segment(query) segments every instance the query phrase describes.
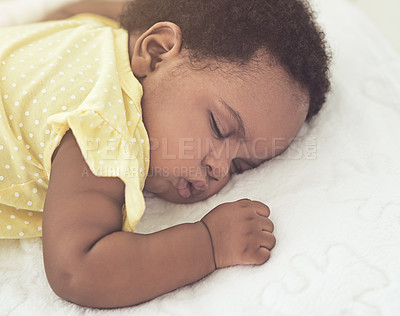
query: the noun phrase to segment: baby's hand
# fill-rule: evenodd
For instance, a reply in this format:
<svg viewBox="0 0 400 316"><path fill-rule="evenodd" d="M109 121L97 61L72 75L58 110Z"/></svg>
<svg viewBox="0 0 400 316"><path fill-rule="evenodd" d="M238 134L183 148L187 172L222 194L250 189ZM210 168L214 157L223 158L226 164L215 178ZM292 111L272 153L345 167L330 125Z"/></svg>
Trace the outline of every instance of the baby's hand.
<svg viewBox="0 0 400 316"><path fill-rule="evenodd" d="M270 213L269 207L260 202L247 199L242 199L235 202L227 203L222 204L216 207L200 220L209 228L213 245L216 268L221 268L241 264L263 264L270 258L270 250L274 247L276 240L272 233L274 228L272 222L268 217Z"/></svg>

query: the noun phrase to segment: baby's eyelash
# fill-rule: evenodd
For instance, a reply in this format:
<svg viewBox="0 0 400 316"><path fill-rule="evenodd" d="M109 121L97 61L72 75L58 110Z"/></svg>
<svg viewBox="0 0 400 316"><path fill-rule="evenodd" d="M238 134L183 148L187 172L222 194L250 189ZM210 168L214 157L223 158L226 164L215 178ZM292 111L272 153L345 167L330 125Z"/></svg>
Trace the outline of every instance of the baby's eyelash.
<svg viewBox="0 0 400 316"><path fill-rule="evenodd" d="M212 113L210 111L211 124L212 128L216 134L217 137L220 138L224 138L222 134L220 128L219 130L218 124L217 124L215 119Z"/></svg>

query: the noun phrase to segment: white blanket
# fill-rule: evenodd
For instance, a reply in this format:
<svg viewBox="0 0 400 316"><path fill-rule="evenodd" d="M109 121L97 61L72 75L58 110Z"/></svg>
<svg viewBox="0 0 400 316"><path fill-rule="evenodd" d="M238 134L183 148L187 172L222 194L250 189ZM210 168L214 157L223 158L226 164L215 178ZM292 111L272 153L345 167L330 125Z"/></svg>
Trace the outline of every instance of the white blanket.
<svg viewBox="0 0 400 316"><path fill-rule="evenodd" d="M271 207L277 243L268 262L261 266L238 266L220 270L196 283L135 307L113 310L86 309L59 299L51 290L46 280L42 261L41 240L0 241L0 315L271 315L276 316L309 315L400 315L400 80L400 57L367 18L357 9L343 0L315 0L315 7L334 53L332 72L333 90L323 110L311 123L303 127L298 138L286 153L256 169L235 177L222 192L206 201L190 206L174 205L150 196L146 198L147 210L138 227L139 232L152 232L178 223L196 221L219 203L246 197L262 201ZM50 9L72 0L0 0L0 12L1 26L34 21Z"/></svg>

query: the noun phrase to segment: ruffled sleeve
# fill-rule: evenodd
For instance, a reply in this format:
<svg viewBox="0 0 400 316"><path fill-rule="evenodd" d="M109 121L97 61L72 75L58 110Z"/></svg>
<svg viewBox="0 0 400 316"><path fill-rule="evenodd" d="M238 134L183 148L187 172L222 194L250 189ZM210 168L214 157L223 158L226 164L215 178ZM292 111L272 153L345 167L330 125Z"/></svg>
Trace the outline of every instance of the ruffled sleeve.
<svg viewBox="0 0 400 316"><path fill-rule="evenodd" d="M56 148L64 134L71 129L76 139L85 160L93 174L97 176L108 177L119 177L125 184L125 205L123 210L124 218L123 231L133 231L136 225L143 213L145 208L145 204L142 192L146 172L143 161L146 154L143 150L146 142L145 140L147 135L143 135L143 131L140 127L141 121L135 122L136 127L133 133L132 137L122 132L122 128L114 126L110 120L99 112L89 107L82 106L72 112L64 113L59 113L49 117L48 122L52 127L52 133L50 140L49 148ZM48 152L46 157L51 159L52 152Z"/></svg>

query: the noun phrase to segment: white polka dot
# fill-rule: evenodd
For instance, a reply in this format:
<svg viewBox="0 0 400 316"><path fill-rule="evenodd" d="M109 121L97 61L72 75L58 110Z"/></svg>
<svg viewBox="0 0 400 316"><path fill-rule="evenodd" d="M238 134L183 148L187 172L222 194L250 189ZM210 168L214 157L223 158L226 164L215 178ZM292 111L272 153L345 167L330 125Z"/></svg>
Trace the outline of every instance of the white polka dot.
<svg viewBox="0 0 400 316"><path fill-rule="evenodd" d="M24 223L28 225L30 222L28 221L24 221Z"/></svg>
<svg viewBox="0 0 400 316"><path fill-rule="evenodd" d="M10 165L5 165L6 170L7 169L10 169Z"/></svg>
<svg viewBox="0 0 400 316"><path fill-rule="evenodd" d="M56 99L56 96L54 96L50 99L53 101L56 101L57 97Z"/></svg>
<svg viewBox="0 0 400 316"><path fill-rule="evenodd" d="M32 201L28 201L27 204L28 206L32 206L33 202L32 204Z"/></svg>
<svg viewBox="0 0 400 316"><path fill-rule="evenodd" d="M17 192L14 193L15 197L19 197L19 193Z"/></svg>
<svg viewBox="0 0 400 316"><path fill-rule="evenodd" d="M63 87L59 90L64 91L67 89L64 87Z"/></svg>
<svg viewBox="0 0 400 316"><path fill-rule="evenodd" d="M3 82L4 81L8 78L4 76L2 78Z"/></svg>
<svg viewBox="0 0 400 316"><path fill-rule="evenodd" d="M39 225L37 229L39 230L37 231L42 231L42 227L40 226Z"/></svg>
<svg viewBox="0 0 400 316"><path fill-rule="evenodd" d="M68 109L67 108L66 106L62 106L62 110L64 111Z"/></svg>
<svg viewBox="0 0 400 316"><path fill-rule="evenodd" d="M26 74L21 74L21 78L25 78L26 76Z"/></svg>
<svg viewBox="0 0 400 316"><path fill-rule="evenodd" d="M42 179L38 179L38 181L39 183L43 183L43 180Z"/></svg>
<svg viewBox="0 0 400 316"><path fill-rule="evenodd" d="M85 91L85 88L83 87L80 88L81 91Z"/></svg>
<svg viewBox="0 0 400 316"><path fill-rule="evenodd" d="M34 195L35 194L39 191L35 188L33 190Z"/></svg>
<svg viewBox="0 0 400 316"><path fill-rule="evenodd" d="M45 113L47 112L47 108L43 108L42 112Z"/></svg>
<svg viewBox="0 0 400 316"><path fill-rule="evenodd" d="M25 91L24 89L23 94L26 95L27 93L26 89Z"/></svg>
<svg viewBox="0 0 400 316"><path fill-rule="evenodd" d="M14 148L14 151L18 151L18 147L16 145Z"/></svg>
<svg viewBox="0 0 400 316"><path fill-rule="evenodd" d="M22 137L21 136L17 136L17 138L20 142L22 139ZM21 123L20 122L20 124L21 124Z"/></svg>
<svg viewBox="0 0 400 316"><path fill-rule="evenodd" d="M45 146L45 143L44 142L40 142L40 146L43 147Z"/></svg>
<svg viewBox="0 0 400 316"><path fill-rule="evenodd" d="M11 85L12 87L16 87L18 85L16 83L12 83Z"/></svg>
<svg viewBox="0 0 400 316"><path fill-rule="evenodd" d="M4 180L4 176L0 176L0 181L3 181Z"/></svg>
<svg viewBox="0 0 400 316"><path fill-rule="evenodd" d="M20 129L21 128L23 127L23 123L21 121L19 124Z"/></svg>
<svg viewBox="0 0 400 316"><path fill-rule="evenodd" d="M46 89L42 89L42 93L46 93L48 91Z"/></svg>
<svg viewBox="0 0 400 316"><path fill-rule="evenodd" d="M64 75L64 72L59 72L60 75Z"/></svg>
<svg viewBox="0 0 400 316"><path fill-rule="evenodd" d="M144 141L142 138L140 141L143 145Z"/></svg>
<svg viewBox="0 0 400 316"><path fill-rule="evenodd" d="M4 99L8 99L10 97L8 95L4 95Z"/></svg>
<svg viewBox="0 0 400 316"><path fill-rule="evenodd" d="M26 149L30 150L28 149L30 149L30 145L27 144L25 145Z"/></svg>
<svg viewBox="0 0 400 316"><path fill-rule="evenodd" d="M33 133L29 133L29 137L32 138L34 137Z"/></svg>
<svg viewBox="0 0 400 316"><path fill-rule="evenodd" d="M75 95L71 95L71 99L75 100L76 98L76 96Z"/></svg>
<svg viewBox="0 0 400 316"><path fill-rule="evenodd" d="M4 149L3 145L0 145L0 150L3 150Z"/></svg>
<svg viewBox="0 0 400 316"><path fill-rule="evenodd" d="M37 99L35 99L32 101L34 104L38 103Z"/></svg>
<svg viewBox="0 0 400 316"><path fill-rule="evenodd" d="M19 106L20 104L19 100L18 102L17 100L14 104L15 106Z"/></svg>
<svg viewBox="0 0 400 316"><path fill-rule="evenodd" d="M46 135L49 135L50 134L50 130L48 129L46 129L45 132Z"/></svg>
<svg viewBox="0 0 400 316"><path fill-rule="evenodd" d="M25 166L20 166L21 170L25 170L26 169Z"/></svg>
<svg viewBox="0 0 400 316"><path fill-rule="evenodd" d="M30 115L29 111L26 111L25 114L25 116L29 116Z"/></svg>
<svg viewBox="0 0 400 316"><path fill-rule="evenodd" d="M28 155L27 158L28 162L29 161L32 159L30 155Z"/></svg>
<svg viewBox="0 0 400 316"><path fill-rule="evenodd" d="M22 233L21 231L19 234L20 237L23 237L24 235L23 231Z"/></svg>
<svg viewBox="0 0 400 316"><path fill-rule="evenodd" d="M13 120L13 115L9 115L9 120Z"/></svg>
<svg viewBox="0 0 400 316"><path fill-rule="evenodd" d="M12 226L11 228L11 225L7 225L7 229L10 230L11 230Z"/></svg>

